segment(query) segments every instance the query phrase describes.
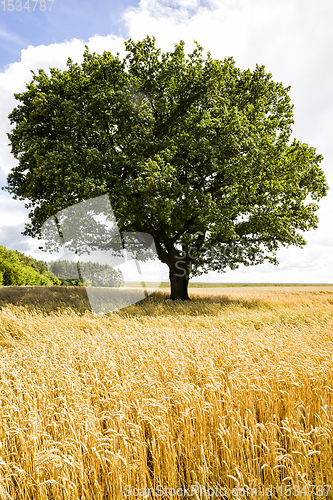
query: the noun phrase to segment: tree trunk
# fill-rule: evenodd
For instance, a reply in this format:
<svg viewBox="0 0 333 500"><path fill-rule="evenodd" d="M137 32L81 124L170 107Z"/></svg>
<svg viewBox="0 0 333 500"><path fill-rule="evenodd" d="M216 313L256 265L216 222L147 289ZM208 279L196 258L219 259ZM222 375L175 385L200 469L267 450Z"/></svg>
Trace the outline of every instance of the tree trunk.
<svg viewBox="0 0 333 500"><path fill-rule="evenodd" d="M170 269L169 274L170 281L171 287L171 300L190 300L188 293L188 276L180 276L178 270L174 271Z"/></svg>
<svg viewBox="0 0 333 500"><path fill-rule="evenodd" d="M77 267L79 278L79 280L78 281L83 283L84 282L83 279L81 272L80 266L78 261L77 263Z"/></svg>
<svg viewBox="0 0 333 500"><path fill-rule="evenodd" d="M168 265L169 269L169 276L171 288L171 300L190 300L188 293L188 287L189 277L192 265L192 262L186 245L182 245L182 250L180 251L176 249L172 241L164 240L162 246L158 238L154 237L154 239L158 257L164 263Z"/></svg>

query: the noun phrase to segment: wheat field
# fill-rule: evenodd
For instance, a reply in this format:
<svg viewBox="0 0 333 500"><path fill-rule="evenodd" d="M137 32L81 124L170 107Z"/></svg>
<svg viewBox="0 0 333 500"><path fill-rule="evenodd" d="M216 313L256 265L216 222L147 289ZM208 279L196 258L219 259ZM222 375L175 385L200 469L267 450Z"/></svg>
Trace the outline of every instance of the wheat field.
<svg viewBox="0 0 333 500"><path fill-rule="evenodd" d="M50 287L0 289L0 499L30 500L102 500L130 498L298 498L305 499L332 498L333 480L333 286L322 287L190 289L191 302L170 302L167 289L159 291L142 302L102 316L96 316L89 309L83 289L71 288L56 291Z"/></svg>

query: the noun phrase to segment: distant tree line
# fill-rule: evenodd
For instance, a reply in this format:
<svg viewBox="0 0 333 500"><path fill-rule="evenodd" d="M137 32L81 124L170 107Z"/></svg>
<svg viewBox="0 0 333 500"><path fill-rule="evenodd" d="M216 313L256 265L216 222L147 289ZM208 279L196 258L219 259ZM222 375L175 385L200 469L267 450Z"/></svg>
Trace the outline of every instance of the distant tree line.
<svg viewBox="0 0 333 500"><path fill-rule="evenodd" d="M48 264L48 268L56 277L62 281L62 284L73 284L73 282L79 285L103 287L119 287L123 285L124 281L122 272L113 268L106 264L101 264L94 262L80 262L79 264L75 262L66 260L59 260L57 261L52 261Z"/></svg>
<svg viewBox="0 0 333 500"><path fill-rule="evenodd" d="M10 250L5 247L0 245L0 286L74 286L93 286L120 287L124 282L122 272L109 266L91 262L78 263L65 260L47 263L41 260L37 260L16 250Z"/></svg>

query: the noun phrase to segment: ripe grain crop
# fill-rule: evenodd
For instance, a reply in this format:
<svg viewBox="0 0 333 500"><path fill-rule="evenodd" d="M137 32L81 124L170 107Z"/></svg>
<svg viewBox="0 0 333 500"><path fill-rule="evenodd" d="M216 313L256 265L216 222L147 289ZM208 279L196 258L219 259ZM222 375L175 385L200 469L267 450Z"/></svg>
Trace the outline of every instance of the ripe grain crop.
<svg viewBox="0 0 333 500"><path fill-rule="evenodd" d="M261 493L263 488L272 486L273 498L282 498L276 489L280 485L309 489L298 498L307 499L320 498L310 494L310 485L333 485L333 287L278 289L262 288L190 289L191 302L173 302L167 299L168 291L159 291L140 303L102 316L96 316L86 309L84 290L67 289L56 298L56 291L44 289L0 290L0 499L31 500L61 499L80 500L126 499L124 491L137 491L130 498L139 498L139 492L157 487L176 488L198 485L214 488L249 488L258 490L254 498L267 498ZM193 494L192 498L209 498L202 494Z"/></svg>

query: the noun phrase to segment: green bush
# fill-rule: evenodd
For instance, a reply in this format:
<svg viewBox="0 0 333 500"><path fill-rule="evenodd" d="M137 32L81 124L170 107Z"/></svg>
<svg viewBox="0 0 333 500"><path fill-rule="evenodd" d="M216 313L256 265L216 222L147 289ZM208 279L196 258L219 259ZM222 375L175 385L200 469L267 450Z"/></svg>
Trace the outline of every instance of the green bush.
<svg viewBox="0 0 333 500"><path fill-rule="evenodd" d="M21 265L21 260L20 260L18 252L17 252L10 250L3 246L0 246L0 259L2 259L8 262L15 264L19 266Z"/></svg>
<svg viewBox="0 0 333 500"><path fill-rule="evenodd" d="M1 271L0 274L0 286L3 286L3 275Z"/></svg>
<svg viewBox="0 0 333 500"><path fill-rule="evenodd" d="M47 280L47 284L52 286L57 285L55 286L60 286L61 284L61 280L56 277L52 272L46 271L42 276L43 280L45 277Z"/></svg>
<svg viewBox="0 0 333 500"><path fill-rule="evenodd" d="M48 270L47 265L46 263L42 261L38 261L34 259L31 265L36 271L37 272L42 275L46 275L48 274Z"/></svg>
<svg viewBox="0 0 333 500"><path fill-rule="evenodd" d="M23 273L24 277L24 285L32 286L35 285L40 285L40 280L41 276L32 268L28 266L22 266Z"/></svg>
<svg viewBox="0 0 333 500"><path fill-rule="evenodd" d="M0 271L3 276L3 284L6 286L21 286L25 284L24 272L20 266L12 262L0 258Z"/></svg>
<svg viewBox="0 0 333 500"><path fill-rule="evenodd" d="M40 286L58 286L62 283L61 282L58 278L54 277L48 275L48 273L44 273L46 274L40 275Z"/></svg>

